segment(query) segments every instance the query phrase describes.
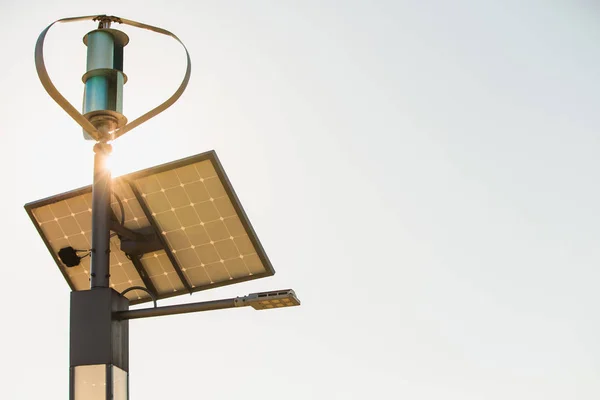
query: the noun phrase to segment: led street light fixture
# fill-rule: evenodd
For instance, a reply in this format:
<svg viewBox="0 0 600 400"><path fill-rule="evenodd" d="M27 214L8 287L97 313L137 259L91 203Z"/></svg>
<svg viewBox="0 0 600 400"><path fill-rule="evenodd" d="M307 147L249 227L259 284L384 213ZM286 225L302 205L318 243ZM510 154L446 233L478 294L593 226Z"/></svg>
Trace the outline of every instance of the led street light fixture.
<svg viewBox="0 0 600 400"><path fill-rule="evenodd" d="M256 310L260 310L281 308L301 305L300 301L296 296L294 291L290 289L286 290L283 290L267 292L255 293L249 295L241 299L245 303L243 304L251 306Z"/></svg>

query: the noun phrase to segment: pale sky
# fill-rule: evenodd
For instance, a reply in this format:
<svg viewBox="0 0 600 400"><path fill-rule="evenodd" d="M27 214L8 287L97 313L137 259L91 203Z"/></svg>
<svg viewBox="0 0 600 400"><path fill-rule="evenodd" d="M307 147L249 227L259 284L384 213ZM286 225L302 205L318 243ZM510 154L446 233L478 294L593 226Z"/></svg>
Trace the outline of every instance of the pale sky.
<svg viewBox="0 0 600 400"><path fill-rule="evenodd" d="M35 42L42 29L58 18L108 13L172 30L188 47L194 64L188 90L173 107L115 142L115 174L122 174L215 149L277 273L272 277L163 301L162 305L230 297L265 290L294 288L303 306L263 313L246 308L132 321L130 325L130 390L132 399L261 399L552 400L600 398L599 246L600 114L600 8L593 1L252 1L1 1L3 49L0 142L1 156L0 243L4 249L2 281L3 329L1 339L3 399L64 399L68 397L69 288L24 210L25 203L91 184L93 151L76 124L47 95L36 77L33 56ZM131 41L125 50L125 115L131 120L170 95L184 74L184 53L173 40L123 26ZM96 27L92 22L56 26L47 37L46 60L57 86L78 109L81 104L86 59L82 36Z"/></svg>

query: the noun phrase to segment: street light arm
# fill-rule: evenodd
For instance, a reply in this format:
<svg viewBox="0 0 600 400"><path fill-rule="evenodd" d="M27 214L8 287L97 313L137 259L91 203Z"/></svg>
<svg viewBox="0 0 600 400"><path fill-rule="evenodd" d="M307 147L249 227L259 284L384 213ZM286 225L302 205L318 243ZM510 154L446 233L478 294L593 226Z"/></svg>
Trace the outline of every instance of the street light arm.
<svg viewBox="0 0 600 400"><path fill-rule="evenodd" d="M237 307L240 306L246 306L245 302L239 302L240 298L231 298L229 299L225 299L202 302L159 307L134 310L122 311L113 313L113 319L118 320L127 320L152 317L206 311L217 310Z"/></svg>
<svg viewBox="0 0 600 400"><path fill-rule="evenodd" d="M255 293L240 297L202 302L135 310L120 311L113 313L113 320L125 320L177 314L241 307L250 306L257 310L275 309L283 307L299 306L300 302L293 290L288 289L274 291Z"/></svg>

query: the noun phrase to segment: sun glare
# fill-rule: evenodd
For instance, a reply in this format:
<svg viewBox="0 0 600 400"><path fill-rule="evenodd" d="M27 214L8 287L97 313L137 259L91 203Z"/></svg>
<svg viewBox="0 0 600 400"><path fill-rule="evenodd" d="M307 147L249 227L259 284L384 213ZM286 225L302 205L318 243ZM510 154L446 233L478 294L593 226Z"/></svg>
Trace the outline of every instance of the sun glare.
<svg viewBox="0 0 600 400"><path fill-rule="evenodd" d="M114 146L113 149L113 153L112 153L104 159L104 168L108 170L112 173L114 173Z"/></svg>

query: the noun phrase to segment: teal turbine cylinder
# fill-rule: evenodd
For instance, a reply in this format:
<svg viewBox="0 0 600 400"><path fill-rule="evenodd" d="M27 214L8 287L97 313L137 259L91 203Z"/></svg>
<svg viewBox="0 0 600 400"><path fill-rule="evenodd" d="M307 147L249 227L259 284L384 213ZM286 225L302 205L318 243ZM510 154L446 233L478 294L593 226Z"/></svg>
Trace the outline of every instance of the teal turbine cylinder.
<svg viewBox="0 0 600 400"><path fill-rule="evenodd" d="M123 71L123 49L129 39L123 32L113 29L102 28L88 33L84 38L84 42L87 46L87 70L82 79L85 85L82 114L92 123L109 119L113 121L116 128L124 126L127 121L123 113L123 87L127 78ZM84 137L89 140L95 140L88 135L84 131Z"/></svg>

